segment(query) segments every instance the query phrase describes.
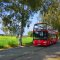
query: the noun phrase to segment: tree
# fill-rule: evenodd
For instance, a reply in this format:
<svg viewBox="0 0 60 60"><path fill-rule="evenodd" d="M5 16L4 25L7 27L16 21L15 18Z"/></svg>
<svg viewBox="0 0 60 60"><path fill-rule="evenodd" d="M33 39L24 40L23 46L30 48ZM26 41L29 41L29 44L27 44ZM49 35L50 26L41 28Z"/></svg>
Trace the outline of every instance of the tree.
<svg viewBox="0 0 60 60"><path fill-rule="evenodd" d="M59 29L60 23L60 7L59 9L60 5L60 1L56 0L54 0L53 4L50 5L47 12L45 13L44 14L44 22L46 22L50 25L55 29L57 29L60 33L60 27Z"/></svg>
<svg viewBox="0 0 60 60"><path fill-rule="evenodd" d="M30 15L30 14L32 14L33 10L35 12L41 9L40 8L44 2L44 0L4 0L2 1L2 0L0 0L1 3L1 8L2 10L1 11L4 12L4 11L8 13L10 12L9 17L8 16L7 14L3 14L2 12L1 17L5 19L4 17L6 17L7 15L8 19L10 19L13 20L13 22L16 21L16 24L14 24L14 26L17 26L17 23L20 23L21 22L21 27L20 27L20 31L19 34L20 34L20 42L22 46L22 35L23 35L24 27L26 26L27 23ZM9 20L8 23L9 23ZM3 2L3 3L2 3ZM3 7L3 8L2 7ZM7 23L7 22L6 22ZM8 24L7 24L8 25ZM13 25L13 24L12 25Z"/></svg>
<svg viewBox="0 0 60 60"><path fill-rule="evenodd" d="M28 34L29 37L32 37L33 36L33 32L31 31L29 31Z"/></svg>

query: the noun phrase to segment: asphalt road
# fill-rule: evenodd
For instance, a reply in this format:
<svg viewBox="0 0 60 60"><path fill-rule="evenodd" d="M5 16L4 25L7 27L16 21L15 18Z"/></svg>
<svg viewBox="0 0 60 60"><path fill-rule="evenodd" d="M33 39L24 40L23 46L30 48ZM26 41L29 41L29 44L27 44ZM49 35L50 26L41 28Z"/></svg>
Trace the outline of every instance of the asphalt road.
<svg viewBox="0 0 60 60"><path fill-rule="evenodd" d="M10 49L0 51L0 60L45 60L43 59L47 56L46 55L56 54L58 52L59 54L60 50L60 42L59 42L56 44L52 45L48 47L32 47L34 46L28 47L18 47Z"/></svg>

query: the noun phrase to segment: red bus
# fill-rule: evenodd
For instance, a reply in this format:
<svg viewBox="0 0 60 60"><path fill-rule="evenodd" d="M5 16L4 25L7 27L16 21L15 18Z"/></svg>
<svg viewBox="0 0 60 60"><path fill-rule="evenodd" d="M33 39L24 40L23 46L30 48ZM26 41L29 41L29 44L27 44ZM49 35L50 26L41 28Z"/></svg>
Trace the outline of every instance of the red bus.
<svg viewBox="0 0 60 60"><path fill-rule="evenodd" d="M34 23L33 32L33 45L36 46L48 46L52 44L55 44L58 40L58 32L55 30L49 29L47 28L47 24L45 23L36 23L35 25Z"/></svg>

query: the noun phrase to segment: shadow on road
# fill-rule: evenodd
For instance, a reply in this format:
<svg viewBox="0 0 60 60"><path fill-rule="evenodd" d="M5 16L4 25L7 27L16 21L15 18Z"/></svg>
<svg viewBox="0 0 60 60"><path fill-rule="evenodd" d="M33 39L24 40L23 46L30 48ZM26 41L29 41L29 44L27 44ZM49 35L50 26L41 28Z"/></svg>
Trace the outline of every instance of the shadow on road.
<svg viewBox="0 0 60 60"><path fill-rule="evenodd" d="M59 48L60 45L60 42L59 40L56 44Z"/></svg>

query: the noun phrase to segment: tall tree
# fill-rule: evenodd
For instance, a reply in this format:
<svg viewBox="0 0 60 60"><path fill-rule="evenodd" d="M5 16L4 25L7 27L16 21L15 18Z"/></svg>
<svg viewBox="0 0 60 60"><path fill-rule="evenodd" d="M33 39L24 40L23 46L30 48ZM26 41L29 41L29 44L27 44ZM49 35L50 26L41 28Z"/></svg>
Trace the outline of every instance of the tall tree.
<svg viewBox="0 0 60 60"><path fill-rule="evenodd" d="M23 35L24 28L26 25L28 21L29 17L32 12L36 12L37 10L40 10L40 9L43 3L44 3L44 0L0 0L0 4L1 6L0 7L1 7L1 10L2 12L11 13L7 15L7 14L4 14L2 13L2 16L1 16L3 18L9 15L8 19L10 19L13 20L13 23L15 21L15 24L14 24L15 26L19 25L19 23L21 23L21 26L17 26L20 27L20 32L19 33L20 34L20 44L22 45L22 35ZM2 7L3 7L3 8ZM3 17L2 16L3 16ZM6 22L7 23L7 22ZM9 22L8 22L9 23ZM12 25L13 25L13 24Z"/></svg>
<svg viewBox="0 0 60 60"><path fill-rule="evenodd" d="M48 10L44 15L44 21L48 23L50 25L55 29L57 29L60 33L60 27L59 29L60 25L60 1L58 0L54 0L54 3L53 1L52 5L49 6Z"/></svg>

